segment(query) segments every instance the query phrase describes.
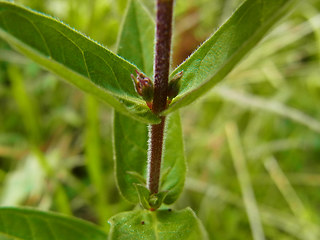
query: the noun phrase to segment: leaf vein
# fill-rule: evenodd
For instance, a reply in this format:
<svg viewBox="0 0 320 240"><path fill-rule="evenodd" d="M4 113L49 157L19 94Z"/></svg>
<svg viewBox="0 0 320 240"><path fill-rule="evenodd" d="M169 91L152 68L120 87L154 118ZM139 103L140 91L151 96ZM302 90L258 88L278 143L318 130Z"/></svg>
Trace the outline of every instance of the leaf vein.
<svg viewBox="0 0 320 240"><path fill-rule="evenodd" d="M47 50L50 57L52 57L52 55L51 51L48 46L47 42L44 37L43 34L37 26L33 21L29 20L28 19L24 17L24 18L32 24L39 34L45 44Z"/></svg>

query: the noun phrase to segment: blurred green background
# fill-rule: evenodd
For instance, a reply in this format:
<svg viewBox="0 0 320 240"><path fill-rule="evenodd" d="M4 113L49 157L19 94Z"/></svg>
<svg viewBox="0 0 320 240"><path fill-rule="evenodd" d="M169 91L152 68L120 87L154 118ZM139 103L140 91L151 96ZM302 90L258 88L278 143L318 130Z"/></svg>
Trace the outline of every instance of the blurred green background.
<svg viewBox="0 0 320 240"><path fill-rule="evenodd" d="M289 17L282 20L273 30L223 82L195 103L181 110L188 170L185 190L175 206L178 210L190 205L203 222L211 239L223 240L266 239L287 240L291 239L320 240L320 106L320 0L300 1ZM135 208L120 197L114 181L112 143L112 109L72 87L13 50L0 39L0 206L32 206L40 209L56 211L76 216L96 223L108 230L107 219L116 213ZM105 45L114 51L127 0L15 0L29 7L56 17ZM240 0L176 0L176 11L172 68L176 66L191 53L227 19L241 2ZM154 15L154 1L142 0Z"/></svg>

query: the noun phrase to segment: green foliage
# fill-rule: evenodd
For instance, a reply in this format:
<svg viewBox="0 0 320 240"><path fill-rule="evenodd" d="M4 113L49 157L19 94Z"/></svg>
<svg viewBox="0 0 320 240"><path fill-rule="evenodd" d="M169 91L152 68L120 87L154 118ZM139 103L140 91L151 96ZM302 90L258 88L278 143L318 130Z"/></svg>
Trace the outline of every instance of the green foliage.
<svg viewBox="0 0 320 240"><path fill-rule="evenodd" d="M192 240L195 239L208 239L202 225L190 208L179 211L171 211L167 209L160 210L153 212L145 210L140 210L128 212L124 212L112 217L109 221L112 226L110 231L109 240L140 239L171 240L180 239Z"/></svg>
<svg viewBox="0 0 320 240"><path fill-rule="evenodd" d="M133 63L147 74L147 76L152 76L153 72L154 54L153 56L154 45L155 25L154 21L149 13L142 4L138 1L129 1L125 16L122 24L122 28L119 34L118 46L117 53L128 61Z"/></svg>
<svg viewBox="0 0 320 240"><path fill-rule="evenodd" d="M120 192L128 200L134 203L138 203L139 198L133 183L145 183L147 175L147 149L148 133L146 125L135 121L118 113L115 113L114 122L114 144L115 154L116 176ZM164 201L165 203L170 204L176 201L183 188L186 170L186 166L184 156L184 152L180 117L178 113L174 113L169 115L166 121L167 136L164 143L165 144L164 151L163 162L161 170L162 175L161 180L161 191L169 191Z"/></svg>
<svg viewBox="0 0 320 240"><path fill-rule="evenodd" d="M62 240L103 240L107 239L107 234L92 224L75 218L68 218L58 214L27 209L11 208L0 208L0 240L12 240L16 239L27 240L43 239Z"/></svg>
<svg viewBox="0 0 320 240"><path fill-rule="evenodd" d="M179 196L183 189L186 173L186 166L184 154L184 146L182 134L182 129L180 117L179 112L175 112L167 117L165 131L167 135L164 141L164 145L163 162L161 168L161 185L160 190L169 192L164 200L164 203L171 204L177 200Z"/></svg>
<svg viewBox="0 0 320 240"><path fill-rule="evenodd" d="M165 112L167 113L189 104L202 95L219 82L225 78L225 77L235 66L263 37L272 26L290 10L295 1L293 0L247 0L238 8L225 24L221 26L215 34L211 37L183 63L172 72L172 77L180 71L184 72L181 82L181 89L179 94L173 101L171 105Z"/></svg>
<svg viewBox="0 0 320 240"><path fill-rule="evenodd" d="M139 200L134 183L141 183L146 184L147 166L148 132L147 125L133 120L116 112L114 114L114 139L115 161L116 177L119 189L123 196L128 200L137 204ZM153 68L153 55L149 53L153 51L154 31L154 23L150 15L143 9L138 1L130 1L126 13L119 36L118 49L118 54L130 61L135 61L140 69L144 70L148 74L152 74ZM136 174L141 177L137 179ZM135 175L129 174L130 173L135 173Z"/></svg>
<svg viewBox="0 0 320 240"><path fill-rule="evenodd" d="M120 15L124 12L122 7L129 3L119 40L117 53L121 58L50 17L1 1L0 6L9 6L28 15L53 23L82 41L94 46L131 69L125 80L131 90L132 104L121 100L129 93L110 91L73 70L68 66L58 65L61 72L52 71L70 81L75 80L89 92L113 106L116 111L114 117L114 143L117 181L122 195L131 202L139 203L149 210L151 202L158 207L158 199L165 196L164 203L174 203L173 210L191 206L205 225L211 239L250 239L260 229L259 238L283 240L295 239L312 240L320 238L319 217L315 214L320 197L318 191L319 168L318 164L320 123L317 119L320 113L315 103L319 101L319 41L317 33L319 29L319 3L313 0L305 1L292 18L285 22L247 58L243 58L290 7L295 1L246 0L223 26L171 74L171 79L180 69L184 71L179 94L168 109L166 143L162 170L160 196L152 196L145 186L147 173L147 123L156 121L143 100L135 93L130 74L137 68L152 77L154 24L151 16L138 1L117 0L113 7L106 1L79 0L61 1L16 0L39 10L58 16L113 49ZM105 225L108 217L134 207L117 196L112 173L111 131L108 126L111 121L111 114L107 108L100 108L100 115L96 108L98 103L89 97L86 108L88 126L83 124L83 97L80 92L67 87L10 49L4 42L0 42L0 99L2 110L0 117L0 190L11 189L10 205L20 204L67 212ZM153 240L160 225L164 239L170 239L169 230L173 239L189 239L184 234L199 224L192 210L169 211L162 208L154 212L143 210L121 213L110 219L112 226L110 239L130 239L127 234L150 234ZM181 42L190 40L190 36L197 40L197 45L216 27L228 17L240 1L210 0L188 1L178 0L176 6L176 47L172 53L177 54ZM29 34L23 31L9 35L1 26L9 20L11 25L20 18L10 20L0 17L0 34L19 50L30 53L34 59L48 69L45 56L38 50L23 45L17 38L18 34ZM42 174L41 167L33 168L26 164L30 159L29 140L38 144L36 151L41 163L52 165L53 175ZM241 61L240 66L202 100L181 111L182 120L176 110L194 101L220 81ZM184 184L185 168L181 124L181 119L184 126L189 169L185 190L178 200ZM42 226L45 218L52 220L50 213L39 213L35 223ZM13 226L22 219L20 214L10 214L10 221L3 221ZM59 217L54 223L71 222L75 220ZM199 239L202 231L200 226L195 236L190 235L190 239ZM30 101L26 93L33 93L38 101ZM154 1L142 0L153 10ZM8 14L4 8L0 7L0 16ZM228 143L238 143L238 148L228 147ZM60 9L61 15L49 11L55 8ZM13 239L0 234L0 240ZM92 14L89 26L83 27ZM18 102L19 113L12 102ZM87 135L84 144L82 128ZM230 125L239 130L230 132ZM226 120L232 123L225 129ZM7 191L1 191L4 200ZM90 176L86 176L83 163ZM41 186L32 189L39 181ZM19 29L27 25L26 20ZM4 213L1 208L0 221ZM243 174L251 176L243 179ZM229 128L229 134L223 133ZM76 229L87 229L81 226Z"/></svg>
<svg viewBox="0 0 320 240"><path fill-rule="evenodd" d="M60 76L84 91L92 94L113 106L116 110L145 122L158 122L157 117L152 114L146 105L137 95L134 89L130 75L136 68L136 67L115 55L105 48L64 24L50 17L24 8L11 3L0 1L1 18L0 25L0 36L8 41L15 48L29 57L33 60Z"/></svg>
<svg viewBox="0 0 320 240"><path fill-rule="evenodd" d="M148 148L147 143L148 135L147 126L144 124L136 122L120 114L115 112L114 115L114 138L115 160L115 165L116 177L119 189L122 195L128 200L134 203L138 203L138 196L135 188L133 183L141 183L141 178L145 184L145 180L147 172L146 168L147 164L147 150ZM137 174L142 177L136 177Z"/></svg>

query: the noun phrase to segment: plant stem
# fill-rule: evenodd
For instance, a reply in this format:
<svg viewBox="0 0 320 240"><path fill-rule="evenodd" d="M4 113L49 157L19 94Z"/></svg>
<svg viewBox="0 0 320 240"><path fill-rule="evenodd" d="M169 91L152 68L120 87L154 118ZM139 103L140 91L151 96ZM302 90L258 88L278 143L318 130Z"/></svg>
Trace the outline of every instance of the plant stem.
<svg viewBox="0 0 320 240"><path fill-rule="evenodd" d="M151 125L151 129L148 130L151 131L150 137L151 137L150 151L149 172L148 186L151 193L156 193L158 192L160 176L161 162L162 157L163 141L164 131L165 121L165 117L161 117L161 123L159 124Z"/></svg>
<svg viewBox="0 0 320 240"><path fill-rule="evenodd" d="M154 72L154 87L153 110L154 114L158 114L166 108L167 104L167 99L168 83L170 63L171 43L172 31L173 1L174 0L157 0L156 38L156 42ZM149 159L149 171L148 186L151 193L157 193L159 188L160 173L163 148L163 141L165 121L165 117L163 116L160 124L151 125L150 131L150 145L149 149L150 154Z"/></svg>
<svg viewBox="0 0 320 240"><path fill-rule="evenodd" d="M158 114L166 108L167 98L167 94L170 60L171 46L172 24L173 0L157 0L156 40L155 61L154 68L155 66L154 81L154 88L153 111Z"/></svg>

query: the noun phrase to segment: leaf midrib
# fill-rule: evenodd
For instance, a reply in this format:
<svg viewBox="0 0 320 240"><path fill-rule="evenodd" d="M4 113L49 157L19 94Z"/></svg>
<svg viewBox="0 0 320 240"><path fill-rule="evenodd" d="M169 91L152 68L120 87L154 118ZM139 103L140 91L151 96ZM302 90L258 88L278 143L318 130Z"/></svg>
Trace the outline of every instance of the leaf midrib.
<svg viewBox="0 0 320 240"><path fill-rule="evenodd" d="M150 212L152 216L153 224L155 239L156 240L160 240L158 232L158 224L159 220L158 222L156 211L152 211L154 212Z"/></svg>
<svg viewBox="0 0 320 240"><path fill-rule="evenodd" d="M79 49L82 55L82 59L87 71L87 76L79 73L70 68L65 66L65 65L60 63L52 58L52 54L48 46L46 41L43 36L43 33L39 29L35 23L35 22L21 14L13 11L9 8L5 8L1 9L0 7L0 16L2 17L1 12L6 12L10 14L15 14L19 16L27 21L32 24L32 25L39 34L41 38L45 44L49 57L51 63L55 64L59 64L59 65L64 67L82 77L86 80L90 80L94 85L104 89L105 92L109 93L109 94L118 98L127 100L141 106L145 106L144 102L140 98L136 98L126 95L120 95L116 93L112 92L107 89L97 85L93 82L88 71L88 67L84 55L84 51L71 39L58 29L54 30L58 32L71 42ZM46 18L47 20L57 22L55 23L61 24L81 37L89 41L115 57L115 58L119 57L123 61L135 68L135 66L120 56L117 55L112 52L99 43L92 40L84 34L79 32L72 28L68 25L52 17L24 8L19 5L8 2L0 1L0 3L8 6L9 7L16 7L31 14L34 14L40 17ZM19 39L14 36L10 37L11 34L7 32L0 28L0 30L12 39L13 38L25 47L32 50L33 52L46 58L48 58L45 54L41 52L36 49L25 44ZM119 83L118 78L116 77L114 78L117 79L116 83L121 91L125 92ZM103 58L104 63L107 64ZM113 73L114 77L116 75ZM110 66L109 64L110 69L112 69ZM122 66L126 68L126 66Z"/></svg>
<svg viewBox="0 0 320 240"><path fill-rule="evenodd" d="M111 92L107 89L97 85L93 82L91 81L87 81L90 79L77 72L72 69L65 66L65 65L53 60L51 56L49 58L40 52L26 44L17 38L13 37L8 33L0 28L0 35L4 36L4 38L8 38L12 39L15 43L20 45L37 55L39 55L52 63L64 68L73 73L84 80L88 83L99 88L99 89L104 91L104 92L108 93L109 96L114 97L119 99L123 99L136 105L141 106L145 108L145 103L140 99L133 98L127 95L123 95L123 96L113 92ZM48 69L51 71L53 70Z"/></svg>
<svg viewBox="0 0 320 240"><path fill-rule="evenodd" d="M93 80L89 72L88 68L87 61L84 55L84 51L82 48L63 32L58 29L53 29L59 33L73 44L80 52L82 56L82 61L86 69L86 75L84 75L76 71L64 64L60 63L56 60L53 58L52 53L49 47L47 42L44 37L43 34L35 23L35 22L30 19L19 13L17 13L11 10L3 10L9 13L14 14L19 16L32 25L38 33L46 47L48 56L34 48L30 47L30 49L34 49L34 51L41 55L45 57L49 57L49 59L52 59L51 63L56 63L64 66L69 69L73 72L83 77L87 80L89 80L96 85ZM119 90L121 89L124 93L125 91L124 90L119 83L118 79L112 68L109 63L99 56L93 53L91 54L93 54L101 59L111 70L114 77L117 81L115 81L115 82L119 88ZM110 91L106 88L99 86L100 87L107 90L105 91L111 95L114 95L120 98L124 98L116 95L119 95L115 93ZM42 23L45 25L51 28L53 28L52 27L46 24L46 23ZM21 40L19 39L14 36L13 37L19 41ZM63 57L65 56L64 53L66 52L61 52L63 53ZM5 20L4 22L3 20L4 24L6 24ZM87 39L93 42L95 42L89 39ZM106 49L108 52L111 52ZM0 15L2 15L1 12Z"/></svg>

